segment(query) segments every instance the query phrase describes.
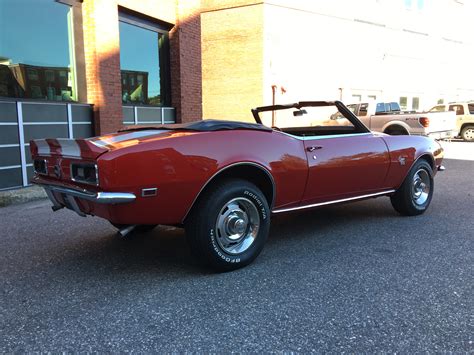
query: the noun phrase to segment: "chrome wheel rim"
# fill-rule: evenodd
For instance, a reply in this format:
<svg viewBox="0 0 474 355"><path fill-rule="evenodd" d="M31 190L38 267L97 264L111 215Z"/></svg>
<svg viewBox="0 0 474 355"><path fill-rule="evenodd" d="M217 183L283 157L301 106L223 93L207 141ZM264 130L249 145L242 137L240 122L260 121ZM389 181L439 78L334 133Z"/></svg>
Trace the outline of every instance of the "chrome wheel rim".
<svg viewBox="0 0 474 355"><path fill-rule="evenodd" d="M431 186L429 172L424 169L419 169L414 175L413 179L412 190L412 198L414 203L419 206L423 205L428 199L430 192Z"/></svg>
<svg viewBox="0 0 474 355"><path fill-rule="evenodd" d="M471 128L467 129L464 133L464 138L470 140L474 140L474 129Z"/></svg>
<svg viewBox="0 0 474 355"><path fill-rule="evenodd" d="M220 248L227 253L233 255L239 254L245 252L253 243L257 237L260 225L260 217L256 206L249 200L245 198L239 197L233 199L226 203L219 213L216 223L216 236L217 242Z"/></svg>

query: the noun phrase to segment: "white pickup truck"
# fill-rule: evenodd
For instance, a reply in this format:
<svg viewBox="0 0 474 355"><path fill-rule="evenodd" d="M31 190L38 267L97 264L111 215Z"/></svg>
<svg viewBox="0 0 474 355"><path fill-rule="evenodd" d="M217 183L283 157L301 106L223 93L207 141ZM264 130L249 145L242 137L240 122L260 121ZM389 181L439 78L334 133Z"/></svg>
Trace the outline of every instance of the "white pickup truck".
<svg viewBox="0 0 474 355"><path fill-rule="evenodd" d="M392 135L422 135L429 136L436 139L448 139L456 136L456 116L454 112L424 112L418 113L413 111L407 112L401 111L398 103L394 102L378 102L363 103L346 105L367 127L374 131L385 133Z"/></svg>

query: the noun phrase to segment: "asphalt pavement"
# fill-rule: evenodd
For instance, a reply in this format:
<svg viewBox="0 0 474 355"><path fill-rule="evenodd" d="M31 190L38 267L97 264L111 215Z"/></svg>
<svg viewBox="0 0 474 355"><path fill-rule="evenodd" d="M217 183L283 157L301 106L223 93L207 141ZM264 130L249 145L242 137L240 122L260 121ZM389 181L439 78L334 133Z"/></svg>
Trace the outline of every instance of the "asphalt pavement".
<svg viewBox="0 0 474 355"><path fill-rule="evenodd" d="M474 352L474 269L474 161L447 160L446 171L436 176L434 197L430 208L423 216L403 217L396 214L386 197L274 217L268 242L262 254L248 267L231 273L215 274L197 264L190 254L181 229L161 227L134 240L122 240L107 222L98 218L82 218L67 210L52 213L46 201L0 208L0 351L9 353L38 351L161 352L337 352L373 353L378 352Z"/></svg>

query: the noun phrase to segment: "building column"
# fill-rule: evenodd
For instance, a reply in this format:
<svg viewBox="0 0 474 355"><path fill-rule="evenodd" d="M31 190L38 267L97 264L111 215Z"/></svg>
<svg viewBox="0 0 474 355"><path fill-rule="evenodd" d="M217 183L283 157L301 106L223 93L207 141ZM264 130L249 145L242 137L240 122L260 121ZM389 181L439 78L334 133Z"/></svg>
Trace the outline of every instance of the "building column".
<svg viewBox="0 0 474 355"><path fill-rule="evenodd" d="M104 134L116 131L122 126L122 108L120 62L118 8L116 1L112 0L84 0L83 5L84 50L86 61L87 102L93 104L95 130L95 134Z"/></svg>
<svg viewBox="0 0 474 355"><path fill-rule="evenodd" d="M176 25L170 32L171 99L173 105L176 109L176 114L177 122L190 122L202 119L202 84L201 61L201 27L200 14L201 0L178 0L176 5L177 19Z"/></svg>

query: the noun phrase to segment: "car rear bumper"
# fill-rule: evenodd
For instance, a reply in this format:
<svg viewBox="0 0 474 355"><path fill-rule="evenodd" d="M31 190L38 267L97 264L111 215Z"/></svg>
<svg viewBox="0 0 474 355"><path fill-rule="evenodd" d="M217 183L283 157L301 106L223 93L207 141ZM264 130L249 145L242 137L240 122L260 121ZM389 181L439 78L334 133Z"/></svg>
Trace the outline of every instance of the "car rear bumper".
<svg viewBox="0 0 474 355"><path fill-rule="evenodd" d="M76 198L99 204L120 204L129 203L135 201L136 197L134 193L112 192L94 192L83 189L80 190L62 186L32 181L35 184L44 188L46 193L53 204L53 210L57 210L65 207L74 211L81 216L85 216L86 215L81 208L76 200Z"/></svg>
<svg viewBox="0 0 474 355"><path fill-rule="evenodd" d="M457 134L457 132L455 131L443 131L439 132L432 132L427 134L428 137L435 139L449 139L454 138Z"/></svg>

